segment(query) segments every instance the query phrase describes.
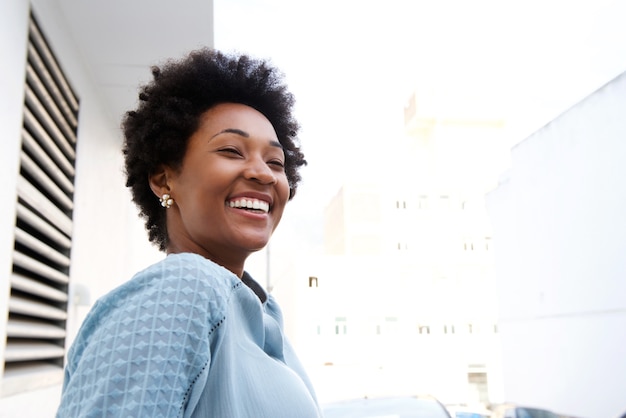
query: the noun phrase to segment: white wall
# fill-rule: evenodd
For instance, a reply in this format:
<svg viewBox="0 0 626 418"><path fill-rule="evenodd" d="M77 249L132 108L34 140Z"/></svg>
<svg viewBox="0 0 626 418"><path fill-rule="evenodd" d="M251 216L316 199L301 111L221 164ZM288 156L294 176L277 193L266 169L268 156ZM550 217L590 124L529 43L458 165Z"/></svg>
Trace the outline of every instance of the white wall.
<svg viewBox="0 0 626 418"><path fill-rule="evenodd" d="M0 176L3 184L4 198L0 208L0 308L7 306L10 286L8 278L11 271L11 255L14 242L13 238L15 221L16 202L15 195L15 186L19 170L20 134L22 122L22 109L24 101L24 85L26 61L28 6L27 2L5 1L0 3L0 63L0 99ZM6 335L6 324L5 320L0 320L0 335ZM4 338L0 342L0 354L4 352L6 342ZM0 373L4 366L0 363Z"/></svg>
<svg viewBox="0 0 626 418"><path fill-rule="evenodd" d="M487 197L493 222L500 305L505 397L511 401L530 404L581 417L613 417L626 411L626 367L623 344L626 339L626 258L623 253L626 248L626 117L626 72L566 112L517 146L512 151L512 167L499 187Z"/></svg>
<svg viewBox="0 0 626 418"><path fill-rule="evenodd" d="M106 292L130 278L136 271L162 255L150 246L124 184L122 166L120 122L108 116L70 36L65 30L64 17L60 15L54 1L34 0L33 7L38 21L61 65L80 99L75 190L75 199L72 262L70 269L71 286L82 285L90 295L89 305ZM15 216L15 187L19 164L20 133L22 121L28 17L28 1L5 1L0 3L0 46L2 66L0 66L0 135L2 142L0 156L0 173L7 198L0 207L0 312L6 312L13 241L13 228ZM55 412L51 407L57 403L58 387L42 391L35 391L0 399L0 416L14 416L11 411L19 411L23 417L53 417ZM79 325L90 306L73 306L71 298L68 325L68 347L73 339ZM5 321L0 321L0 335L4 334Z"/></svg>

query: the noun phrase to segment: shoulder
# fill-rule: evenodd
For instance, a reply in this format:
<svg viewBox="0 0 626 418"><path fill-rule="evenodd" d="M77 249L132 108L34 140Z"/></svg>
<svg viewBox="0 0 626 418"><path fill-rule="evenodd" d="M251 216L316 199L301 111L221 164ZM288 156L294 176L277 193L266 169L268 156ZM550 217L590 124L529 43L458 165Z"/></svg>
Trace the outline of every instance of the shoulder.
<svg viewBox="0 0 626 418"><path fill-rule="evenodd" d="M198 255L185 253L172 255L136 274L131 280L112 291L97 301L85 320L74 345L70 351L70 355L80 355L84 345L97 339L94 334L102 336L113 336L131 329L136 334L154 333L155 329L168 333L183 330L188 338L204 339L223 320L230 298L242 285L236 276L224 268Z"/></svg>
<svg viewBox="0 0 626 418"><path fill-rule="evenodd" d="M101 304L111 308L122 308L127 307L130 301L138 302L142 300L157 302L167 307L168 301L184 303L188 306L201 307L209 303L213 309L223 306L234 292L241 284L237 277L226 269L196 254L184 253L169 255L163 260L138 273L128 282L114 290L101 299Z"/></svg>
<svg viewBox="0 0 626 418"><path fill-rule="evenodd" d="M212 293L221 294L227 294L237 287L240 281L233 273L221 266L197 254L183 253L169 255L163 260L149 267L135 275L126 285L117 290L131 292L138 290L151 289L168 292L175 291L186 293L186 289L206 290Z"/></svg>
<svg viewBox="0 0 626 418"><path fill-rule="evenodd" d="M154 411L161 411L163 416L175 416L184 408L194 387L203 387L211 357L211 346L224 320L230 299L238 292L242 285L238 278L227 270L201 257L190 254L171 255L137 274L128 282L98 300L81 327L78 335L68 354L60 416L80 416L79 411L130 416L151 416ZM167 393L170 402L163 402L163 393Z"/></svg>

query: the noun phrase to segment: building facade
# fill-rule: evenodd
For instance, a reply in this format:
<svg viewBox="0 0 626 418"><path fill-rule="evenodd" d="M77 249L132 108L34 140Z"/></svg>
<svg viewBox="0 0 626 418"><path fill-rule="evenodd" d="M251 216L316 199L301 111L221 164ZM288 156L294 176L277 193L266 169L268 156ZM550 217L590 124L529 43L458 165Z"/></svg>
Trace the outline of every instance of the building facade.
<svg viewBox="0 0 626 418"><path fill-rule="evenodd" d="M505 164L504 121L490 110L480 114L473 108L434 106L430 96L418 92L406 108L406 137L387 140L382 154L370 162L371 167L345 182L329 203L325 213L323 254L318 257L298 257L289 274L298 279L275 287L274 292L283 299L292 298L283 306L289 310L287 325L298 347L317 375L323 400L354 397L428 392L448 403L488 404L501 399L501 372L491 229L484 202L484 194L497 184L498 175ZM494 148L503 152L494 154Z"/></svg>
<svg viewBox="0 0 626 418"><path fill-rule="evenodd" d="M622 416L626 409L626 365L622 343L626 337L625 273L626 223L623 219L626 208L626 141L626 117L626 74L623 73L565 112L512 149L512 167L497 189L488 195L489 214L493 220L502 346L504 394L507 400L546 408L568 415L593 418Z"/></svg>

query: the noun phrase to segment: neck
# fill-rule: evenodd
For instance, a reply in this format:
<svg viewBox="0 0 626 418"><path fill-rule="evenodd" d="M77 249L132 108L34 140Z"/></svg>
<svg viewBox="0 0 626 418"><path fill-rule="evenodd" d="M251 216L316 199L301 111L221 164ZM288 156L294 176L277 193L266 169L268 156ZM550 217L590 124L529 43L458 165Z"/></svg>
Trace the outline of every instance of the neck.
<svg viewBox="0 0 626 418"><path fill-rule="evenodd" d="M217 264L227 269L240 278L243 276L246 257L221 257L202 249L197 250L180 248L170 243L166 251L167 254L190 253L194 253L212 261Z"/></svg>

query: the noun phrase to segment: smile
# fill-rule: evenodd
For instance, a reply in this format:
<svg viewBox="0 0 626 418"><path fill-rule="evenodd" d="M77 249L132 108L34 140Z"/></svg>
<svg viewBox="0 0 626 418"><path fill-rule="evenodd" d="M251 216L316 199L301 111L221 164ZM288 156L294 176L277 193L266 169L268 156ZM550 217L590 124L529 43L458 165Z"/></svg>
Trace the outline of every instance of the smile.
<svg viewBox="0 0 626 418"><path fill-rule="evenodd" d="M269 203L261 200L248 198L249 199L239 199L228 201L226 204L232 208L237 208L249 210L258 211L265 213L269 213Z"/></svg>

